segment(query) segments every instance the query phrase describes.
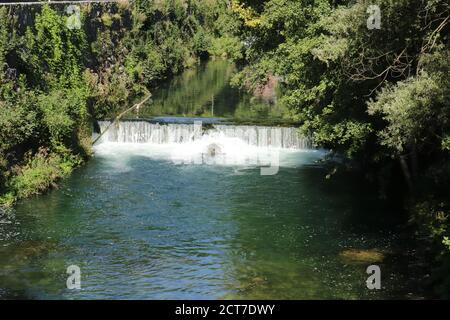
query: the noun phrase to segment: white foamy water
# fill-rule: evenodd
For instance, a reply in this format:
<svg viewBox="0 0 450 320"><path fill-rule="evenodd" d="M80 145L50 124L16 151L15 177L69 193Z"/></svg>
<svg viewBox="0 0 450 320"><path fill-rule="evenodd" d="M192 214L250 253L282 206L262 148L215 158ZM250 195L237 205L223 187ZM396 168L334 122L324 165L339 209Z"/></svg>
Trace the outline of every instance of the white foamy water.
<svg viewBox="0 0 450 320"><path fill-rule="evenodd" d="M250 126L216 125L210 129L203 131L198 125L190 124L154 124L144 121L125 121L110 127L101 140L94 148L96 155L103 157L112 157L125 159L132 155L148 157L153 159L168 160L176 164L190 164L197 165L202 164L228 166L269 167L274 166L289 167L312 163L323 156L324 152L311 149L311 143L309 139L300 136L297 129L293 128ZM102 131L108 127L109 122L103 121L99 123Z"/></svg>
<svg viewBox="0 0 450 320"><path fill-rule="evenodd" d="M155 144L188 143L195 140L200 139L203 135L215 132L221 133L224 138L237 138L249 145L253 146L292 149L312 149L312 144L311 139L300 135L298 129L293 127L277 127L255 126L231 125L213 125L213 127L203 132L201 126L193 124L177 124L173 123L167 124L150 123L146 121L121 121L109 128L102 138L103 142L151 143ZM110 125L110 121L99 121L101 133Z"/></svg>

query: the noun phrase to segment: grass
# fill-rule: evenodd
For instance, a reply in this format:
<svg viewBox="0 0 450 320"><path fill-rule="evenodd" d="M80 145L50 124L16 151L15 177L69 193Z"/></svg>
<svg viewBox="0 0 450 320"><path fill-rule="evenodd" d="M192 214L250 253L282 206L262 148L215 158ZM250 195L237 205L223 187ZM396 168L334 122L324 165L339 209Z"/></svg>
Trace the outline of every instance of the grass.
<svg viewBox="0 0 450 320"><path fill-rule="evenodd" d="M75 167L82 163L82 159L78 156L70 155L63 155L56 153L49 153L47 149L41 149L34 155L28 154L23 164L19 166L15 166L12 170L12 176L9 180L6 187L6 192L0 198L0 205L7 206L13 205L17 200L40 194L49 189L56 186L56 181L70 174Z"/></svg>

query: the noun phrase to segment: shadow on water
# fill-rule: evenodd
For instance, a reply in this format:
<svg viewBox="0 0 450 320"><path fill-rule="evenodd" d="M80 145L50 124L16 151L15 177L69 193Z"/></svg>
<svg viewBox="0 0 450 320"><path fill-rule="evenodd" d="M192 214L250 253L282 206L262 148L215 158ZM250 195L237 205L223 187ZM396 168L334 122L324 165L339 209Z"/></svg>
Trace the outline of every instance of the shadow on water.
<svg viewBox="0 0 450 320"><path fill-rule="evenodd" d="M325 178L326 173L323 169L315 167L304 167L298 170L285 169L269 183L249 184L247 179L236 180L236 187L245 191L234 196L230 200L233 204L233 212L232 219L237 223L238 235L233 238L233 250L230 250L230 260L234 263L233 280L229 285L231 292L224 298L263 299L269 297L279 299L315 299L406 298L408 287L404 273L406 266L396 258L397 254L392 251L397 240L396 233L396 225L392 219L385 219L389 214L385 209L385 204L373 198L366 188L354 178L344 175L332 181ZM380 265L384 276L383 290L376 292L367 289L365 283L367 278L366 269L371 264ZM359 217L366 214L366 219Z"/></svg>

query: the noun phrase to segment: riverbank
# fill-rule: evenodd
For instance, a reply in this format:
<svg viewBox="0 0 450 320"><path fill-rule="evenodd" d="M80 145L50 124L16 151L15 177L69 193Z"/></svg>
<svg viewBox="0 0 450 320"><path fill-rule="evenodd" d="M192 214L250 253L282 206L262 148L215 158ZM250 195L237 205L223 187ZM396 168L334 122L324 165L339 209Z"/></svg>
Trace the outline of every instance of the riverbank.
<svg viewBox="0 0 450 320"><path fill-rule="evenodd" d="M18 200L43 193L50 188L55 187L58 180L67 177L72 171L72 170L84 161L80 158L73 156L70 160L62 158L59 154L48 154L46 150L40 149L37 154L25 160L23 165L17 165L10 169L8 175L12 175L6 182L5 192L0 197L0 206L10 207Z"/></svg>

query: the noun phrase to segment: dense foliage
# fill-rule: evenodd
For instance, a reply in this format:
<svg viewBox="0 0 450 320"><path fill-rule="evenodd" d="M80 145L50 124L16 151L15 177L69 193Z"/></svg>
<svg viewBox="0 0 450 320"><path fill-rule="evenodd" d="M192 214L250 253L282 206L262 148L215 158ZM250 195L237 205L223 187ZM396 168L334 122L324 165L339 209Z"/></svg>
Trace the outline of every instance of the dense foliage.
<svg viewBox="0 0 450 320"><path fill-rule="evenodd" d="M450 8L447 0L378 0L374 1L276 0L261 1L235 0L232 6L245 26L239 35L247 44L245 54L246 66L234 79L234 83L251 90L267 82L271 74L277 76L282 94L280 102L289 108L291 116L303 123L302 130L312 133L316 143L345 155L351 164L358 164L368 176L379 182L381 194L386 197L400 197L411 221L416 225L417 235L433 258L437 259L431 281L439 284L436 294L446 296L450 291L450 253L449 249L450 223L449 177L450 143L450 63L449 30ZM380 28L371 27L376 19L373 4L380 9Z"/></svg>

